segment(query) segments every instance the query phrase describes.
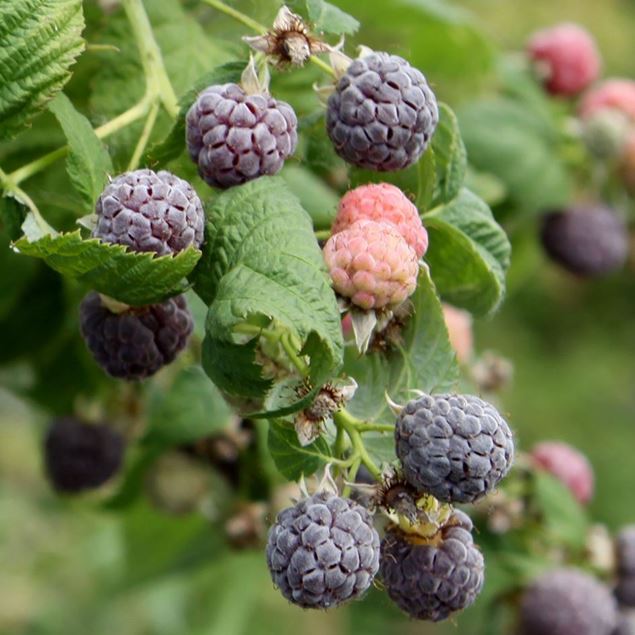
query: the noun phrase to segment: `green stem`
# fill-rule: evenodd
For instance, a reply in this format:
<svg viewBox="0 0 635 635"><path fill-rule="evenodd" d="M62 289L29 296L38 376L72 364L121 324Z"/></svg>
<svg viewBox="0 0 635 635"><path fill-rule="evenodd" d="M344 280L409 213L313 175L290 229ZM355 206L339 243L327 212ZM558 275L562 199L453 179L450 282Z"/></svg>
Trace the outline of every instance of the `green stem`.
<svg viewBox="0 0 635 635"><path fill-rule="evenodd" d="M103 139L128 126L142 117L147 113L151 103L151 96L146 95L142 100L123 113L101 126L95 129L95 133L98 138ZM38 158L16 170L8 175L10 180L16 185L36 174L66 155L69 149L68 146L63 146Z"/></svg>
<svg viewBox="0 0 635 635"><path fill-rule="evenodd" d="M179 112L178 100L166 71L161 51L157 43L149 20L143 4L142 0L122 0L122 4L133 30L145 75L148 91L155 95L159 96L166 110L175 119Z"/></svg>
<svg viewBox="0 0 635 635"><path fill-rule="evenodd" d="M142 132L134 151L129 163L128 168L129 171L135 170L147 145L150 136L154 127L159 109L160 103L157 99L151 106Z"/></svg>
<svg viewBox="0 0 635 635"><path fill-rule="evenodd" d="M362 422L359 422L355 424L356 429L361 433L370 432L374 431L379 432L394 433L395 427L391 424L378 424Z"/></svg>
<svg viewBox="0 0 635 635"><path fill-rule="evenodd" d="M227 5L219 0L203 0L205 3L246 26L259 34L263 34L267 33L269 29L245 14ZM309 59L310 62L332 76L336 76L334 70L325 62L313 54Z"/></svg>
<svg viewBox="0 0 635 635"><path fill-rule="evenodd" d="M331 232L330 229L326 229L328 230L316 230L314 233L317 240L329 240L327 239L331 236Z"/></svg>
<svg viewBox="0 0 635 635"><path fill-rule="evenodd" d="M33 201L16 183L11 176L7 174L0 168L0 183L4 191L11 196L27 207L32 215L35 222L44 234L56 235L57 233L44 219Z"/></svg>
<svg viewBox="0 0 635 635"><path fill-rule="evenodd" d="M354 483L356 478L357 473L361 464L361 458L357 457L353 462L350 467L347 474L347 479L349 483ZM343 488L342 495L345 498L350 496L351 489L351 485L348 484Z"/></svg>
<svg viewBox="0 0 635 635"><path fill-rule="evenodd" d="M280 337L280 342L289 359L298 371L302 377L308 377L310 373L309 367L304 360L302 360L296 352L296 349L291 341L291 337L289 333L282 333Z"/></svg>
<svg viewBox="0 0 635 635"><path fill-rule="evenodd" d="M364 445L362 437L355 424L358 420L344 409L336 412L333 418L337 427L342 427L348 436L353 447L353 457L359 458L375 479L381 481L381 471L377 466L369 455Z"/></svg>

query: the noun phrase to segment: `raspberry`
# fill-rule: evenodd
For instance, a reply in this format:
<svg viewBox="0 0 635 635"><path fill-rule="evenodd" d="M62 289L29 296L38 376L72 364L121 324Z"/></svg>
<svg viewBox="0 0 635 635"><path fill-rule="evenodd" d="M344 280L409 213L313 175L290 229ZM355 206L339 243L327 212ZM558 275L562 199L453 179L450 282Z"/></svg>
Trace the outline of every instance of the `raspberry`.
<svg viewBox="0 0 635 635"><path fill-rule="evenodd" d="M582 137L590 153L595 157L601 160L612 160L617 159L623 154L631 123L624 114L614 109L605 109L593 114L582 122Z"/></svg>
<svg viewBox="0 0 635 635"><path fill-rule="evenodd" d="M46 471L53 486L58 491L70 493L78 493L84 490L95 489L110 479L121 467L124 449L124 440L118 432L106 425L90 425L83 423L72 417L62 417L52 421L45 440L44 450Z"/></svg>
<svg viewBox="0 0 635 635"><path fill-rule="evenodd" d="M342 296L350 298L352 303L365 310L397 306L410 296L416 288L418 269L418 259L415 252L392 224L367 220L359 220L348 228L330 237L323 250L325 261L331 276L335 290Z"/></svg>
<svg viewBox="0 0 635 635"><path fill-rule="evenodd" d="M602 206L579 206L568 210L549 213L544 218L541 233L542 244L548 255L556 262L572 273L585 277L590 277L604 275L619 269L624 265L628 254L628 235L625 225L612 209Z"/></svg>
<svg viewBox="0 0 635 635"><path fill-rule="evenodd" d="M379 537L373 526L372 517L366 509L353 501L322 491L282 511L270 531L266 552L267 560L273 581L286 599L304 608L330 608L363 594L369 587L379 567Z"/></svg>
<svg viewBox="0 0 635 635"><path fill-rule="evenodd" d="M441 501L463 503L474 502L495 488L498 483L507 473L513 461L514 449L512 434L506 422L492 405L475 396L442 394L423 396L406 404L396 421L395 433L396 453L403 466L405 478L411 485L421 491L430 493Z"/></svg>
<svg viewBox="0 0 635 635"><path fill-rule="evenodd" d="M142 169L120 175L107 185L96 203L97 223L92 235L105 242L121 244L136 252L154 252L160 256L177 253L191 246L198 248L203 241L204 227L204 213L201 201L189 183L166 171L154 172L148 169Z"/></svg>
<svg viewBox="0 0 635 635"><path fill-rule="evenodd" d="M158 304L139 307L132 307L121 313L114 313L107 307L103 305L99 294L92 292L85 296L80 306L80 329L87 346L100 366L111 376L128 380L139 380L154 374L163 366L171 362L185 346L193 328L193 321L186 304L184 296L176 296Z"/></svg>
<svg viewBox="0 0 635 635"><path fill-rule="evenodd" d="M393 527L389 529L381 545L380 575L389 596L403 611L413 618L434 621L444 620L453 613L472 604L481 590L484 582L484 561L481 553L474 544L471 533L472 521L462 512L457 510L446 524L429 544L411 542L407 534Z"/></svg>
<svg viewBox="0 0 635 635"><path fill-rule="evenodd" d="M608 589L594 578L578 569L562 568L547 572L538 578L525 592L521 602L519 635L611 635L618 624L618 615L615 602Z"/></svg>
<svg viewBox="0 0 635 635"><path fill-rule="evenodd" d="M578 24L565 23L534 33L527 46L528 55L539 67L539 71L545 70L544 85L548 92L554 95L570 96L579 93L596 80L599 75L601 63L599 53L594 40L590 34Z"/></svg>
<svg viewBox="0 0 635 635"><path fill-rule="evenodd" d="M338 212L332 227L331 233L335 234L348 228L359 220L368 220L392 223L410 246L415 250L418 258L422 257L426 252L428 244L428 235L422 223L417 209L401 190L395 186L387 183L361 185L346 193L340 201Z"/></svg>
<svg viewBox="0 0 635 635"><path fill-rule="evenodd" d="M473 350L472 315L468 312L444 303L442 307L445 322L449 337L450 343L456 354L459 363L466 364L472 356Z"/></svg>
<svg viewBox="0 0 635 635"><path fill-rule="evenodd" d="M635 608L635 525L631 525L622 530L619 534L616 541L616 548L618 576L618 582L615 590L615 594L620 604L625 607Z"/></svg>
<svg viewBox="0 0 635 635"><path fill-rule="evenodd" d="M201 93L189 110L186 118L188 151L192 159L198 166L199 174L210 186L224 188L234 186L264 175L273 175L280 171L286 158L295 152L297 141L297 118L291 106L285 102L276 100L266 94L247 95L240 86L231 83L222 85L210 86Z"/></svg>
<svg viewBox="0 0 635 635"><path fill-rule="evenodd" d="M400 57L386 53L371 53L353 61L338 82L334 93L329 97L326 118L327 132L338 154L346 161L360 167L378 171L393 171L403 169L416 162L427 147L438 123L438 109L435 96L420 71L411 66Z"/></svg>
<svg viewBox="0 0 635 635"><path fill-rule="evenodd" d="M593 496L594 484L594 476L592 467L586 457L576 449L565 443L552 441L538 443L531 452L531 457L538 467L543 469L551 474L569 488L574 497L582 504L587 504Z"/></svg>
<svg viewBox="0 0 635 635"><path fill-rule="evenodd" d="M630 120L635 121L635 81L626 79L609 79L587 93L580 104L579 111L581 118L586 119L602 110L609 109L613 109L627 116Z"/></svg>

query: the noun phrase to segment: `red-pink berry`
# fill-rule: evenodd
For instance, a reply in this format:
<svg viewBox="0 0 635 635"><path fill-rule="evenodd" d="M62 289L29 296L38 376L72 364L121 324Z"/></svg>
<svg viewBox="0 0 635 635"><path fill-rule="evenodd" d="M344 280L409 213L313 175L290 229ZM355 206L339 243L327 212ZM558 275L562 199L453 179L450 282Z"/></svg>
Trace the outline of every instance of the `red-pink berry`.
<svg viewBox="0 0 635 635"><path fill-rule="evenodd" d="M584 97L580 105L579 111L581 118L586 119L599 112L606 109L613 109L624 114L633 121L635 121L635 81L626 79L608 79L588 92Z"/></svg>
<svg viewBox="0 0 635 635"><path fill-rule="evenodd" d="M332 227L332 235L348 228L354 223L360 220L368 220L393 223L407 242L415 251L419 258L425 254L428 244L428 236L416 207L399 188L391 184L385 183L361 185L346 193L340 201L338 212Z"/></svg>
<svg viewBox="0 0 635 635"><path fill-rule="evenodd" d="M538 67L539 71L544 78L544 85L548 92L554 95L569 96L577 94L589 86L599 75L601 64L600 56L597 47L593 38L585 29L578 25L570 23L564 23L540 31L534 34L528 42L527 49L528 55Z"/></svg>
<svg viewBox="0 0 635 635"><path fill-rule="evenodd" d="M581 452L564 442L552 441L546 441L538 444L533 448L531 455L536 465L551 474L569 488L574 497L582 504L586 504L591 500L594 490L594 476L592 467L588 460Z"/></svg>
<svg viewBox="0 0 635 635"><path fill-rule="evenodd" d="M472 316L469 312L444 303L442 308L450 343L456 354L457 360L462 364L466 364L472 356L473 350Z"/></svg>
<svg viewBox="0 0 635 635"><path fill-rule="evenodd" d="M415 290L418 272L418 258L416 253L392 224L367 220L360 220L344 230L330 237L325 246L323 252L326 264L331 276L334 289L339 295L350 299L351 303L365 310L395 307L408 298Z"/></svg>

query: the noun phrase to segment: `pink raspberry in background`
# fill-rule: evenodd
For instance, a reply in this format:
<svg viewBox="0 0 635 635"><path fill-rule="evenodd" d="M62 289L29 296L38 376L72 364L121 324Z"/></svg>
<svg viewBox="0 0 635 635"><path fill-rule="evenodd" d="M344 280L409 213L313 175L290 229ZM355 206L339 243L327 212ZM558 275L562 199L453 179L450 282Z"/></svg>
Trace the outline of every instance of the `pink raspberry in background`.
<svg viewBox="0 0 635 635"><path fill-rule="evenodd" d="M599 53L593 38L585 29L578 25L570 23L564 23L536 32L530 39L527 46L528 55L539 67L540 72L544 67L544 85L548 92L554 95L569 96L579 93L596 80L600 72L601 62Z"/></svg>
<svg viewBox="0 0 635 635"><path fill-rule="evenodd" d="M385 183L361 185L346 193L341 199L337 215L332 227L332 235L348 228L354 223L360 220L367 220L392 223L410 246L414 249L419 258L425 254L428 244L428 237L427 232L423 225L416 207L399 188L391 184Z"/></svg>
<svg viewBox="0 0 635 635"><path fill-rule="evenodd" d="M605 81L587 93L580 104L579 111L581 118L586 119L599 112L606 109L613 109L622 113L635 122L635 81L626 79L610 79Z"/></svg>
<svg viewBox="0 0 635 635"><path fill-rule="evenodd" d="M361 219L345 230L331 236L324 247L323 254L332 279L334 288L341 296L349 298L353 304L365 310L395 307L400 304L413 293L416 287L418 271L418 258L416 253L392 224Z"/></svg>
<svg viewBox="0 0 635 635"><path fill-rule="evenodd" d="M345 338L349 336L353 333L352 317L350 313L348 313L341 319L341 324L342 332Z"/></svg>
<svg viewBox="0 0 635 635"><path fill-rule="evenodd" d="M568 487L578 502L586 504L592 499L594 488L594 476L592 467L588 460L581 452L564 442L546 441L535 445L530 455L538 467L550 473Z"/></svg>
<svg viewBox="0 0 635 635"><path fill-rule="evenodd" d="M473 351L472 317L470 313L466 311L444 303L442 308L451 346L455 351L459 363L466 364L471 358Z"/></svg>

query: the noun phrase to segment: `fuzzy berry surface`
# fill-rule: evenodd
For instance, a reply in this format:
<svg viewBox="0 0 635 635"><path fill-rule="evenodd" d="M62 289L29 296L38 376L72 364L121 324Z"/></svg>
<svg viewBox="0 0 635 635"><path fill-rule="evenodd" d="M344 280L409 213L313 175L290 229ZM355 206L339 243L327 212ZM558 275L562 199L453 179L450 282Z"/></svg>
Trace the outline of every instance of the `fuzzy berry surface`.
<svg viewBox="0 0 635 635"><path fill-rule="evenodd" d="M531 456L535 464L540 468L551 474L567 487L578 502L584 505L588 504L593 496L594 488L594 476L593 469L587 458L579 451L566 443L554 441L546 441L538 444L531 450Z"/></svg>
<svg viewBox="0 0 635 635"><path fill-rule="evenodd" d="M332 235L344 230L360 220L368 220L392 223L420 259L425 253L428 246L428 234L423 225L416 207L401 190L392 184L385 183L361 185L346 193L340 201L338 211L331 230Z"/></svg>
<svg viewBox="0 0 635 635"><path fill-rule="evenodd" d="M211 86L201 92L186 115L186 138L188 151L193 161L197 164L200 176L211 186L221 188L231 187L265 175L273 175L280 171L286 158L295 152L297 141L297 118L293 109L288 103L274 99L268 94L249 95L236 83Z"/></svg>
<svg viewBox="0 0 635 635"><path fill-rule="evenodd" d="M586 93L580 104L579 109L580 116L585 119L601 111L608 109L613 109L627 116L631 121L635 121L635 81L628 79L622 79L616 78L605 81Z"/></svg>
<svg viewBox="0 0 635 635"><path fill-rule="evenodd" d="M160 256L177 253L191 246L197 248L202 244L204 236L204 213L201 201L190 184L167 171L155 172L147 168L122 174L112 180L103 191L96 204L97 223L92 235L105 242L124 245L134 252L154 252Z"/></svg>
<svg viewBox="0 0 635 635"><path fill-rule="evenodd" d="M612 635L618 624L618 614L615 601L607 587L588 574L576 569L564 568L547 572L535 580L525 592L521 602L519 635Z"/></svg>
<svg viewBox="0 0 635 635"><path fill-rule="evenodd" d="M418 160L428 145L438 123L439 117L436 97L428 85L422 73L400 57L381 52L374 52L353 61L338 82L334 93L329 97L327 105L327 131L336 151L345 161L360 167L377 171L392 171L404 169Z"/></svg>
<svg viewBox="0 0 635 635"><path fill-rule="evenodd" d="M617 584L615 590L615 595L622 606L631 608L635 608L635 525L631 525L621 530L617 537L616 542L617 570Z"/></svg>
<svg viewBox="0 0 635 635"><path fill-rule="evenodd" d="M380 541L370 513L363 507L354 501L322 491L280 512L269 533L266 556L273 582L285 598L295 604L305 608L330 608L362 595L369 587L379 567Z"/></svg>
<svg viewBox="0 0 635 635"><path fill-rule="evenodd" d="M388 530L381 545L380 575L389 596L403 611L413 618L437 622L446 619L453 613L471 605L484 585L484 558L473 542L471 520L462 511L455 511L452 517L430 544L421 544L394 527Z"/></svg>
<svg viewBox="0 0 635 635"><path fill-rule="evenodd" d="M589 86L599 76L601 65L601 59L594 39L585 29L576 24L564 23L537 32L530 39L527 46L528 55L533 62L539 64L544 71L544 84L547 91L553 95L570 96L578 94Z"/></svg>
<svg viewBox="0 0 635 635"><path fill-rule="evenodd" d="M544 249L551 259L572 273L582 277L591 277L605 275L620 269L625 263L628 253L628 234L624 223L611 208L601 206L580 206L561 211L552 212L544 216L541 231L541 238Z"/></svg>
<svg viewBox="0 0 635 635"><path fill-rule="evenodd" d="M334 289L339 295L350 299L351 303L365 310L395 307L403 302L415 291L419 266L416 252L411 248L395 226L389 223L361 220L344 230L330 237L323 250L324 258L331 277Z"/></svg>
<svg viewBox="0 0 635 635"><path fill-rule="evenodd" d="M56 490L67 493L77 493L99 487L116 474L121 467L125 444L122 436L112 428L106 425L89 425L71 417L62 417L52 421L46 436L44 446L44 460L47 474L51 483Z"/></svg>
<svg viewBox="0 0 635 635"><path fill-rule="evenodd" d="M402 464L406 480L419 491L430 493L440 500L446 502L467 503L476 501L494 489L511 467L514 455L514 444L511 430L500 414L492 405L476 396L468 395L439 394L435 395L424 395L407 403L397 419L395 429L396 454Z"/></svg>
<svg viewBox="0 0 635 635"><path fill-rule="evenodd" d="M91 292L83 300L80 306L80 330L88 348L99 365L111 376L128 380L140 380L152 375L165 365L171 362L185 346L193 329L193 320L183 295L177 296L158 304L130 308L122 313L115 313L103 304L99 294Z"/></svg>

